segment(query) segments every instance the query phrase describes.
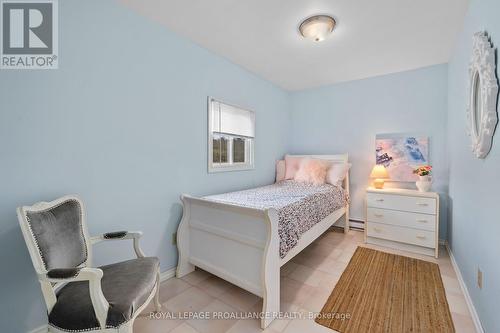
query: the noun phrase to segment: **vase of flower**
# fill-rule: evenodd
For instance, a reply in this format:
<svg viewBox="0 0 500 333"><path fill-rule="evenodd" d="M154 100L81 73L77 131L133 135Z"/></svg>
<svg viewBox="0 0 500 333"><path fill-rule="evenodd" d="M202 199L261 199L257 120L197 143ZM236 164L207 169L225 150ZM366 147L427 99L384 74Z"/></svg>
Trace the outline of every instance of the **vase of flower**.
<svg viewBox="0 0 500 333"><path fill-rule="evenodd" d="M426 165L418 168L413 171L413 173L419 176L419 180L415 182L417 187L419 191L423 192L427 192L431 189L432 183L432 179L431 175L432 167L428 165Z"/></svg>
<svg viewBox="0 0 500 333"><path fill-rule="evenodd" d="M432 181L432 179L430 175L422 175L424 176L419 176L419 180L423 182L428 182Z"/></svg>

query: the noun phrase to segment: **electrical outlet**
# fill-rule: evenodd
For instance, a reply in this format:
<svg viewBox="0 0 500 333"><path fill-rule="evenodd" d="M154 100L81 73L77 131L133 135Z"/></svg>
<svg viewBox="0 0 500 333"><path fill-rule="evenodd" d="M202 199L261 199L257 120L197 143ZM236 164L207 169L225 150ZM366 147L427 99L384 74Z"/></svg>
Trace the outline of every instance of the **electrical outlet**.
<svg viewBox="0 0 500 333"><path fill-rule="evenodd" d="M483 273L479 267L478 266L477 275L477 284L480 290L481 288L482 290L483 284Z"/></svg>
<svg viewBox="0 0 500 333"><path fill-rule="evenodd" d="M174 232L172 235L172 245L176 245L177 243L177 232Z"/></svg>

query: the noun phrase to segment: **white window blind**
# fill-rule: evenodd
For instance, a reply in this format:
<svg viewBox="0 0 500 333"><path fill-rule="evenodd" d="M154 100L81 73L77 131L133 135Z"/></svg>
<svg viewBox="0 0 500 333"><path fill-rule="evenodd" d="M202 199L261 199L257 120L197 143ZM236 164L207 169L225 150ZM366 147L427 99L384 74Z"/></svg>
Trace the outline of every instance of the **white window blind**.
<svg viewBox="0 0 500 333"><path fill-rule="evenodd" d="M213 172L243 170L253 169L254 161L255 112L224 103L209 97L208 124L208 171Z"/></svg>
<svg viewBox="0 0 500 333"><path fill-rule="evenodd" d="M255 116L254 112L246 110L214 100L212 100L212 113L213 111L212 119L213 123L212 128L213 132L253 138L255 137Z"/></svg>

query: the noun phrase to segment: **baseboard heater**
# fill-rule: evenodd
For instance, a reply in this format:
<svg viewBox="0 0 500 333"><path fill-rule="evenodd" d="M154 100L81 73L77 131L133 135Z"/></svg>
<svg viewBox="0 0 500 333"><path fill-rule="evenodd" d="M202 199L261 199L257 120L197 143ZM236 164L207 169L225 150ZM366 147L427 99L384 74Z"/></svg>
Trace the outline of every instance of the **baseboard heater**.
<svg viewBox="0 0 500 333"><path fill-rule="evenodd" d="M350 223L350 227L351 229L364 230L365 226L364 228L365 223L364 220L354 219L349 219Z"/></svg>

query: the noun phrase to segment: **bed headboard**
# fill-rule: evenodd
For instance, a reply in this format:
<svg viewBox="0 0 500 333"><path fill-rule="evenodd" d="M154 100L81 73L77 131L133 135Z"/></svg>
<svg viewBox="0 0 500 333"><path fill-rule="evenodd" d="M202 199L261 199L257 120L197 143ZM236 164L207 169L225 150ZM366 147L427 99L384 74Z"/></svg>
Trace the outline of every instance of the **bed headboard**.
<svg viewBox="0 0 500 333"><path fill-rule="evenodd" d="M343 162L347 163L348 161L348 155L346 152L346 154L326 155L289 155L287 156L296 157L307 158L320 159L332 161Z"/></svg>
<svg viewBox="0 0 500 333"><path fill-rule="evenodd" d="M309 158L325 160L331 161L348 163L348 155L346 152L345 154L327 155L288 155L288 156L305 158ZM344 180L342 186L347 192L349 195L349 172L348 172L345 179Z"/></svg>

